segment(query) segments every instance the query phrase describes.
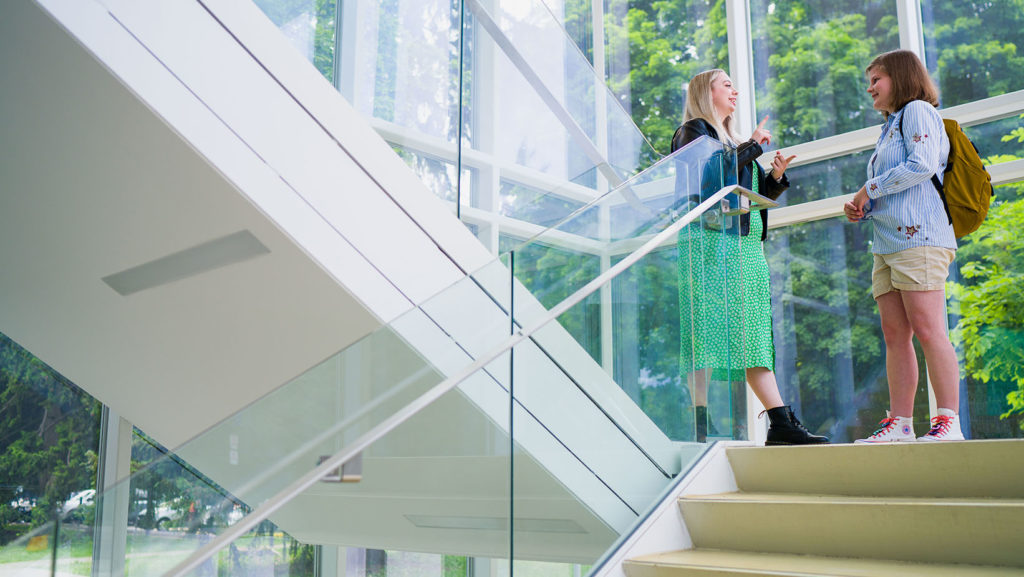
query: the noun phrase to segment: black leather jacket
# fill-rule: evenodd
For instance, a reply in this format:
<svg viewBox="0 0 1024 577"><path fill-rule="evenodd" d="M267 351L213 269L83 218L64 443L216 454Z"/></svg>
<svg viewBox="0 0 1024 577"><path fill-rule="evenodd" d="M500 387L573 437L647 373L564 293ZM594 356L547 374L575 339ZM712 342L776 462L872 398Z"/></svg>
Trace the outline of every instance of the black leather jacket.
<svg viewBox="0 0 1024 577"><path fill-rule="evenodd" d="M775 201L789 186L788 177L784 174L781 182L777 181L772 177L766 175L755 159L763 154L763 149L759 144L751 140L740 144L737 148L737 161L739 165L738 184L753 191L753 180L755 173L759 181L758 193ZM677 129L672 139L672 148L673 152L702 136L708 136L719 139L716 129L704 119L696 118L688 121ZM741 216L740 234L744 236L749 235L750 225L750 214L745 214ZM767 210L758 211L762 220L762 241L767 239Z"/></svg>

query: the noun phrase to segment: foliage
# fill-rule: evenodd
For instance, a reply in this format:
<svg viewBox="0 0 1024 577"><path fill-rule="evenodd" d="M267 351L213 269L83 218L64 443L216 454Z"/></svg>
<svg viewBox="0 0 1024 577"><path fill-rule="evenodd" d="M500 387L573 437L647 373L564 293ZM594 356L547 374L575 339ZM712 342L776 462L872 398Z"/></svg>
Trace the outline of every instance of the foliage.
<svg viewBox="0 0 1024 577"><path fill-rule="evenodd" d="M947 107L1004 93L1021 88L1020 80L1024 75L1024 55L1019 48L1024 28L1024 0L1000 0L996 2L932 2L933 10L935 54L928 54L937 64L937 72L943 105Z"/></svg>
<svg viewBox="0 0 1024 577"><path fill-rule="evenodd" d="M5 335L0 334L0 520L7 522L23 519L23 512L10 503L18 498L31 503L30 520L34 527L49 521L71 493L92 486L96 475L97 429L101 405Z"/></svg>
<svg viewBox="0 0 1024 577"><path fill-rule="evenodd" d="M681 119L683 107L683 87L695 73L711 68L727 68L728 60L724 0L609 0L605 20L607 76L609 86L642 132L651 142L656 150L666 153L670 150L672 136Z"/></svg>
<svg viewBox="0 0 1024 577"><path fill-rule="evenodd" d="M1007 418L1015 414L1024 414L1024 265L1024 237L1020 233L1024 226L1024 183L998 187L997 198L1005 198L994 203L987 218L978 231L969 236L970 241L961 248L958 254L963 282L948 282L947 290L951 299L959 305L960 320L951 335L955 344L964 350L965 369L970 376L984 384L1008 383L1015 387L1006 397L1009 408L1001 417ZM1024 419L1019 424L1024 431Z"/></svg>

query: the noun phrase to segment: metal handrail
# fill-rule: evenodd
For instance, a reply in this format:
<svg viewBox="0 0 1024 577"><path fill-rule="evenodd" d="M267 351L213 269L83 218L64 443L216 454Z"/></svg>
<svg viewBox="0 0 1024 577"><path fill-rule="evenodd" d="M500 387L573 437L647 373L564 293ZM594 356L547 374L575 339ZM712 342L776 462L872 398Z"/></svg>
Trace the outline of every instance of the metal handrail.
<svg viewBox="0 0 1024 577"><path fill-rule="evenodd" d="M281 490L233 525L165 573L163 577L184 577L226 546L258 525L300 493L306 490L353 458L481 369L588 297L676 234L730 194L745 191L736 184L722 188L627 256L549 310L547 314L532 325L525 326L473 362L427 391L310 471Z"/></svg>

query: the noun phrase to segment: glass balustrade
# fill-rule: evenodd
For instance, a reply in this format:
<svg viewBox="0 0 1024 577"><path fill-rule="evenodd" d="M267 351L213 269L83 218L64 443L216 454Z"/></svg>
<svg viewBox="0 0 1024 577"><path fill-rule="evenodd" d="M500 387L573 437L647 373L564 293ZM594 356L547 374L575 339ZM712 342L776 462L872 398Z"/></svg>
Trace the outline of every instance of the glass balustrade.
<svg viewBox="0 0 1024 577"><path fill-rule="evenodd" d="M131 459L139 468L126 480L98 492L92 491L81 508L72 509L68 503L51 511L54 520L30 532L4 550L41 546L52 550L52 558L37 561L59 567L90 565L91 561L81 557L83 542L102 532L111 534L106 541L119 541L122 558L128 559L124 575L154 575L184 558L315 467L323 459L348 446L443 380L446 372L457 371L473 360L476 351L493 349L509 335L508 305L510 276L504 263L495 260L373 333L326 360L170 453L153 443ZM256 527L252 536L275 535L272 527Z"/></svg>
<svg viewBox="0 0 1024 577"><path fill-rule="evenodd" d="M427 454L416 463L428 470L449 457L455 462L463 457L460 447L502 448L505 468L538 475L547 489L558 485L564 509L587 514L572 522L542 514L553 497L534 494L536 480L502 474L488 486L505 487L518 499L499 499L526 533L517 558L543 561L551 532L577 543L582 548L560 560L592 561L631 524L682 465L681 453L637 412L607 374L579 346L561 324L551 323L509 352L503 342L532 322L546 322L544 305L525 288L536 281L528 268L514 284L509 274L517 254L564 242L559 229L572 226L570 219L497 260L170 453L147 438L132 459L140 465L130 478L92 495L87 511L57 510L55 519L10 544L5 552L25 547L31 542L49 549L39 565L58 567L87 566L98 561L82 558L82 545L90 535L103 535L111 554L127 560L124 575L153 575L177 564L230 529L260 505L279 498L324 459L353 444L419 400L434 387L476 358L482 366L444 397L461 401L436 401L410 421L434 418L404 443L428 443L430 438L460 439L465 428L483 428L466 436L470 441L438 444L456 455ZM648 175L634 179L626 201L616 193L602 199L602 207L629 201L646 217L624 216L615 242L639 245L687 214L705 196L735 178L729 153L712 140L703 140L667 159ZM269 519L278 526L259 523L221 552L216 562L202 564L195 575L212 567L241 567L281 545L294 558L302 544L331 542L306 529L292 529L278 511ZM590 284L586 293L609 289L612 277L595 282L592 278L561 278L537 293L543 298L577 291L580 279ZM337 473L339 478L365 477L371 455L388 454L379 446L403 453L401 442L380 444ZM364 516L328 515L334 527ZM643 475L623 475L622 462L634 462ZM664 238L670 247L687 234L685 229ZM437 523L430 516L453 516L435 507L423 523ZM307 509L302 518L315 525L314 509ZM578 303L559 320L575 318ZM412 469L406 481L422 480ZM514 326L509 311L518 311Z"/></svg>

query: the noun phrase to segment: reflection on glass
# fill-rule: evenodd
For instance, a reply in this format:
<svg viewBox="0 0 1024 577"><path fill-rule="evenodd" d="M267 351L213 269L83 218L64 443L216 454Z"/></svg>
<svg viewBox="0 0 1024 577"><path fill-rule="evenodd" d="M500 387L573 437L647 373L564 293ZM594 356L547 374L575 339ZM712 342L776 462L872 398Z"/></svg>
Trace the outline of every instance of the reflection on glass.
<svg viewBox="0 0 1024 577"><path fill-rule="evenodd" d="M456 164L409 148L393 144L392 147L434 195L446 201L454 203L459 194L468 199L474 195L475 170L465 167L462 172L461 183L456 183Z"/></svg>
<svg viewBox="0 0 1024 577"><path fill-rule="evenodd" d="M506 180L501 181L501 200L499 214L544 227L549 227L559 223L584 206L583 201L573 201L541 189ZM596 238L598 234L598 217L597 210L591 208L572 220L572 224L564 230L576 234Z"/></svg>
<svg viewBox="0 0 1024 577"><path fill-rule="evenodd" d="M455 143L459 133L459 59L461 36L459 32L460 15L459 4L444 0L385 0L381 2L360 0L345 3L345 15L355 20L344 28L351 36L342 39L343 45L353 52L343 56L351 62L351 76L354 80L354 105L366 116L388 121L417 133ZM464 63L471 63L472 43L467 41ZM469 87L464 82L463 90L469 92Z"/></svg>
<svg viewBox="0 0 1024 577"><path fill-rule="evenodd" d="M929 71L939 84L942 105L946 107L1007 93L1024 88L1024 56L1019 48L1024 45L1024 11L1017 2L955 2L922 0L921 7L926 54L925 61Z"/></svg>
<svg viewBox="0 0 1024 577"><path fill-rule="evenodd" d="M865 91L864 68L873 56L881 52L899 48L897 5L889 0L863 0L809 3L795 0L751 0L750 7L758 117L771 116L769 127L774 135L773 146L789 146L854 130L879 123L880 119Z"/></svg>

